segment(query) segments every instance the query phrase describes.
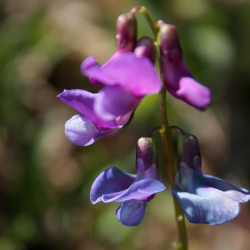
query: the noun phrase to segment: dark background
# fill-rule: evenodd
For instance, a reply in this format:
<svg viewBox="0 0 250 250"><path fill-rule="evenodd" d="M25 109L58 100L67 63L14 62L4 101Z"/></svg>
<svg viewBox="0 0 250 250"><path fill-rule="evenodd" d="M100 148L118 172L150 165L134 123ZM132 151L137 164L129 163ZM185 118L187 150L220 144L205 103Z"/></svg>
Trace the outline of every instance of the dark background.
<svg viewBox="0 0 250 250"><path fill-rule="evenodd" d="M211 89L214 103L206 112L200 112L180 101L168 96L168 108L170 124L179 126L198 137L203 158L202 171L217 176L249 189L250 185L250 121L249 117L250 99L250 5L248 0L223 0L219 1L193 0L156 0L152 1L112 0L31 0L0 0L0 250L75 250L90 249L105 250L116 249L120 250L133 249L172 249L172 243L177 238L172 201L169 190L156 196L148 205L144 220L139 226L130 228L121 225L115 218L115 211L119 204L98 204L93 206L89 199L89 192L93 181L102 170L108 167L115 166L127 172L134 172L135 156L135 144L139 137L148 135L154 126L158 126L160 121L158 96L147 96L137 110L131 124L114 137L105 138L88 147L78 147L71 143L64 134L64 122L77 112L60 101L55 96L65 89L81 88L91 91L97 91L79 72L80 61L93 54L101 64L115 52L116 17L122 13L128 12L134 6L145 5L155 21L161 19L168 23L175 24L178 30L185 60L196 79ZM190 249L215 250L247 250L250 244L250 204L242 204L240 214L234 221L218 226L198 225L187 223ZM139 15L140 34L149 32L144 19ZM159 158L161 159L161 144L158 144ZM160 166L164 164L160 159Z"/></svg>

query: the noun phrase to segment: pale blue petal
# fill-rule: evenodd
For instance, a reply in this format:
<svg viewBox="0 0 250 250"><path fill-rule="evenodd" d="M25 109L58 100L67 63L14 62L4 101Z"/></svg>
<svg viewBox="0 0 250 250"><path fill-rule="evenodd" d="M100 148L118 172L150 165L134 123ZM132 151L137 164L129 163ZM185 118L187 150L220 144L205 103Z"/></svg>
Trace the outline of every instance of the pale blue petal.
<svg viewBox="0 0 250 250"><path fill-rule="evenodd" d="M103 133L97 129L90 119L83 115L75 115L65 123L65 133L68 138L75 144L81 146L87 146L93 143L97 140L105 136L105 133Z"/></svg>
<svg viewBox="0 0 250 250"><path fill-rule="evenodd" d="M226 181L216 177L209 175L203 175L204 181L210 186L218 189L224 191L224 194L228 196L230 198L243 203L248 202L250 199L250 192L247 190L243 188L241 188Z"/></svg>
<svg viewBox="0 0 250 250"><path fill-rule="evenodd" d="M180 205L188 220L192 223L200 223L209 224L213 225L222 224L229 221L233 219L238 215L240 210L239 203L233 200L228 197L220 190L209 187L205 187L197 188L196 193L189 193L184 191L180 189L174 185L173 190L173 194L177 199Z"/></svg>
<svg viewBox="0 0 250 250"><path fill-rule="evenodd" d="M121 222L123 225L130 226L135 226L139 224L140 224L144 217L146 205L148 203L144 201L130 200L132 201L127 201L122 203L119 207L116 212L116 216L117 220Z"/></svg>

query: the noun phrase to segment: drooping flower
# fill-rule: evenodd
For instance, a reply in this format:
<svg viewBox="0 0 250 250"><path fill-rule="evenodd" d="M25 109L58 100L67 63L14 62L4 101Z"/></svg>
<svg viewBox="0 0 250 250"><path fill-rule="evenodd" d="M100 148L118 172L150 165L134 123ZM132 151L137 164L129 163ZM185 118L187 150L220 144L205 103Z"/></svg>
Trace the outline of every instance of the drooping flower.
<svg viewBox="0 0 250 250"><path fill-rule="evenodd" d="M160 33L159 31L160 39L161 61L162 68L163 66L164 79L168 92L177 98L185 102L198 109L203 110L207 108L211 103L211 94L209 89L201 84L193 78L190 72L183 59L180 45L177 32L175 26L167 24L162 21L157 21L160 26Z"/></svg>
<svg viewBox="0 0 250 250"><path fill-rule="evenodd" d="M129 13L119 16L117 22L117 43L118 49L110 59L102 65L98 65L94 57L89 57L82 62L81 70L84 75L89 77L90 82L99 86L103 87L99 92L94 94L80 89L66 90L57 96L64 102L80 112L80 115L76 115L66 122L65 127L65 132L68 138L74 143L81 146L86 146L105 136L112 136L121 128L127 124L136 108L144 97L149 94L154 94L159 92L161 88L161 82L153 65L154 55L154 48L153 41L148 38L143 38L136 42L136 21L133 13Z"/></svg>
<svg viewBox="0 0 250 250"><path fill-rule="evenodd" d="M177 199L188 220L192 223L200 223L216 225L225 223L235 218L240 213L240 202L248 202L250 199L250 193L248 190L239 187L219 178L202 173L201 168L201 163L198 142L195 136L185 134L181 134L178 138L178 160L179 158L178 170L172 192Z"/></svg>
<svg viewBox="0 0 250 250"><path fill-rule="evenodd" d="M133 175L122 171L115 167L110 168L105 170L97 177L92 186L90 194L91 202L94 204L101 201L105 203L114 202L121 202L121 203L116 212L116 218L123 224L129 226L134 226L139 224L143 219L147 203L153 198L156 193L164 191L166 188L164 184L159 180L159 175L154 160L152 145L152 138L139 138L137 146L137 150L136 165L137 175Z"/></svg>

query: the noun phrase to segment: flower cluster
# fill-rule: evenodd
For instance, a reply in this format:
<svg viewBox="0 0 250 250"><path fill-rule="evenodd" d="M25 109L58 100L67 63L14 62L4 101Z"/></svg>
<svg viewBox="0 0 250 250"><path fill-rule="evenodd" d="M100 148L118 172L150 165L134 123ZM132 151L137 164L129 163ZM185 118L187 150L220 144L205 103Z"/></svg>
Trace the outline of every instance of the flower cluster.
<svg viewBox="0 0 250 250"><path fill-rule="evenodd" d="M88 146L100 138L113 135L129 121L131 116L145 95L159 93L162 85L159 77L154 67L155 52L154 41L148 37L142 37L137 42L137 26L135 16L133 12L129 12L118 17L117 24L117 50L106 63L100 66L92 56L85 59L81 65L81 72L88 77L91 83L103 87L98 93L91 93L87 91L79 89L67 90L58 95L61 100L81 113L80 115L76 115L66 122L65 127L66 136L74 143L81 146ZM211 102L211 98L209 89L195 81L191 75L182 57L177 32L173 25L166 24L162 21L156 22L160 27L160 59L163 69L164 82L168 91L174 96L201 110L209 106Z"/></svg>
<svg viewBox="0 0 250 250"><path fill-rule="evenodd" d="M210 90L194 79L184 61L177 32L175 27L160 20L154 24L150 23L154 30L155 38L143 37L137 39L137 26L135 13L141 8L135 8L130 12L119 16L117 20L117 50L108 61L101 65L97 63L94 57L89 57L82 62L81 67L82 74L88 77L91 83L102 88L98 93L92 93L81 89L65 90L57 97L81 113L74 116L65 123L65 135L74 143L81 146L88 146L103 137L115 135L119 130L130 122L137 107L146 95L160 93L166 90L175 97L200 110L205 110L211 103L211 97ZM240 210L239 203L250 201L250 192L223 180L206 174L201 173L201 160L197 138L175 128L173 137L168 139L171 143L162 143L167 152L166 146L173 147L172 151L176 153L177 171L176 176L170 183L174 183L172 189L173 196L177 199L188 220L193 223L202 223L215 225L224 223L231 220L237 216ZM147 203L158 193L166 189L159 175L155 162L151 138L140 138L137 143L136 166L137 175L124 172L115 167L104 170L96 179L93 184L90 192L91 202L95 204L101 201L105 203L114 202L121 203L116 212L116 218L123 224L129 226L137 225L142 221ZM163 85L154 65L156 55L158 55L159 64ZM172 133L165 133L168 128L163 118L161 133L164 138Z"/></svg>

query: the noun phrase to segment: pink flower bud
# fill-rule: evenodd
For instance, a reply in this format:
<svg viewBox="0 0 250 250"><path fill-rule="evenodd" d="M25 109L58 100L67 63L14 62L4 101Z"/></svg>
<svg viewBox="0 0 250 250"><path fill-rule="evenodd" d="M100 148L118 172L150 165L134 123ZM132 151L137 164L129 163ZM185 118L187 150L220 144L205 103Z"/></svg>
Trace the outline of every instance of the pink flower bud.
<svg viewBox="0 0 250 250"><path fill-rule="evenodd" d="M170 94L196 108L202 110L206 109L211 103L211 95L210 90L206 87L202 85L193 78L190 72L183 59L177 32L175 26L168 24L166 24L162 21L158 21L160 28L160 41L161 63L162 71L163 69L164 80L166 88Z"/></svg>
<svg viewBox="0 0 250 250"><path fill-rule="evenodd" d="M130 12L128 13L126 13L119 16L117 20L117 33L116 37L118 50L121 52L128 52L133 51L134 48L136 43L137 29L137 24L135 16Z"/></svg>
<svg viewBox="0 0 250 250"><path fill-rule="evenodd" d="M137 43L135 48L134 51L135 55L139 57L142 56L149 58L153 63L155 59L155 52L154 41L151 39L147 37L142 37Z"/></svg>

